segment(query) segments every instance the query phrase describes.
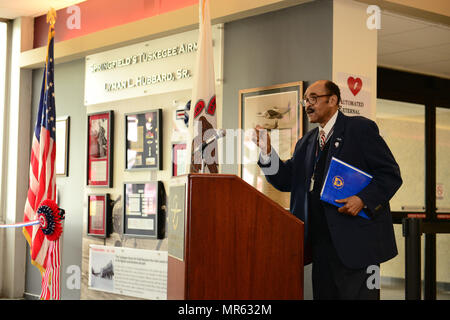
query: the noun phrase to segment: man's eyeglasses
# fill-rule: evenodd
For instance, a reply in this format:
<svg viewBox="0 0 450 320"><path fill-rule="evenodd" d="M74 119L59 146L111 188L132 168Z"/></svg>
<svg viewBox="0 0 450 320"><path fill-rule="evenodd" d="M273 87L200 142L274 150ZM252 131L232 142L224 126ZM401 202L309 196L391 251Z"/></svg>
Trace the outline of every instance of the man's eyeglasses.
<svg viewBox="0 0 450 320"><path fill-rule="evenodd" d="M330 96L333 94L327 94L323 95L316 95L308 97L302 100L300 100L301 105L304 107L306 107L308 102L311 105L315 105L317 103L317 99L320 97Z"/></svg>

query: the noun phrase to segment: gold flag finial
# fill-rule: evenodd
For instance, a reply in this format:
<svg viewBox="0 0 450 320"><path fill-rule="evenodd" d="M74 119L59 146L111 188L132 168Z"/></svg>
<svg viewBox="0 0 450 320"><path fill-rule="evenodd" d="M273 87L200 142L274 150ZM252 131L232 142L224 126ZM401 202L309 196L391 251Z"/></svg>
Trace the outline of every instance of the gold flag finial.
<svg viewBox="0 0 450 320"><path fill-rule="evenodd" d="M54 25L55 24L57 15L55 10L56 9L52 8L48 11L47 16L47 23L50 23L53 27Z"/></svg>

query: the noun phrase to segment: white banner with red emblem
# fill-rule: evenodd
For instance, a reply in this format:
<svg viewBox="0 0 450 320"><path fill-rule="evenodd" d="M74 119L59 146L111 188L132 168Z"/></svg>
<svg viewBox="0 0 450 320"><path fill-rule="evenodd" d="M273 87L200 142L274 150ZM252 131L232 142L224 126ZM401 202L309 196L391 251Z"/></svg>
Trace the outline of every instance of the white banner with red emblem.
<svg viewBox="0 0 450 320"><path fill-rule="evenodd" d="M196 68L195 70L190 112L189 119L189 126L191 137L188 141L188 150L191 150L191 159L188 172L197 172L218 173L218 158L217 141L213 142L207 145L203 143L216 135L217 122L214 66L213 45L211 33L211 26L208 0L201 0L199 3L199 17L200 21Z"/></svg>

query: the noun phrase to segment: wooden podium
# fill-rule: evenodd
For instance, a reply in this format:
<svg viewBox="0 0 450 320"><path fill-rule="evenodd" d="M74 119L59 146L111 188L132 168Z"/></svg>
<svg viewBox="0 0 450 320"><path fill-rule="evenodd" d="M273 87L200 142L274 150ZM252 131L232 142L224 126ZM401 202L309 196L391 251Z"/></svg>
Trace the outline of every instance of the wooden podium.
<svg viewBox="0 0 450 320"><path fill-rule="evenodd" d="M190 174L181 178L182 184L177 186L178 190L170 191L168 221L169 245L167 295L168 299L201 299L216 300L255 299L303 299L303 252L304 226L302 222L289 212L235 175L207 174Z"/></svg>

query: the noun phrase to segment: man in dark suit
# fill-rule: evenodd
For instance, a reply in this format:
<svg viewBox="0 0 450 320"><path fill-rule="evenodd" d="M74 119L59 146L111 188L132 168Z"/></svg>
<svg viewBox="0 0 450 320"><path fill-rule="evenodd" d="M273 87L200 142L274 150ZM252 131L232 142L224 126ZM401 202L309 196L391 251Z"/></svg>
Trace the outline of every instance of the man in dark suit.
<svg viewBox="0 0 450 320"><path fill-rule="evenodd" d="M313 263L312 276L314 299L379 299L379 290L367 285L367 279L372 275L368 271L368 267L375 266L394 257L397 253L389 202L402 183L399 167L387 145L379 133L376 123L363 117L348 117L339 111L340 91L337 85L327 80L319 80L307 88L303 104L310 123L318 123L319 127L307 132L297 143L292 158L286 161L281 161L277 153L270 145L270 137L260 126L255 128L254 142L261 148L259 164L270 183L280 191L291 192L290 208L292 213L305 223L305 264ZM345 204L340 208L320 201L320 192L331 160L333 156L370 174L373 178L369 185L356 195L335 201ZM356 214L363 209L371 218L366 220Z"/></svg>

